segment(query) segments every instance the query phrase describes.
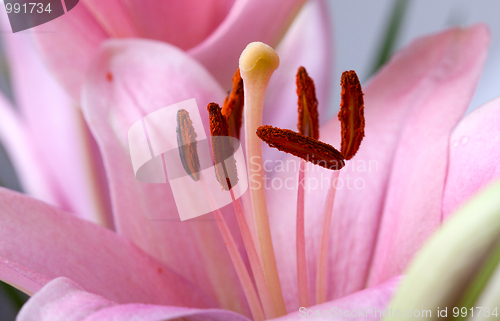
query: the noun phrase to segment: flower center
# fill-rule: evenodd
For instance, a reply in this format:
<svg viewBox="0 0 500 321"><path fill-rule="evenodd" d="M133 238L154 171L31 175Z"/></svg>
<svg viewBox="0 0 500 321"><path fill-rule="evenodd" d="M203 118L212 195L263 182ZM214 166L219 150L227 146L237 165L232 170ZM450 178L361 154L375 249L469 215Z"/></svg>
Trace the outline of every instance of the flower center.
<svg viewBox="0 0 500 321"><path fill-rule="evenodd" d="M221 224L221 232L224 238L230 240L228 248L250 306L254 319L273 318L286 314L286 310L279 279L270 231L264 183L262 150L260 138L270 146L298 157L302 159L298 176L297 219L297 275L299 303L301 307L309 306L305 240L305 224L304 193L305 163L309 162L334 171L332 178L337 176L339 171L356 153L364 136L363 95L359 81L354 71L343 72L341 80L342 92L341 108L338 116L341 123L341 151L319 140L318 102L316 98L314 82L308 75L304 67L299 67L296 78L298 101L298 132L287 129L276 128L268 125L261 126L264 97L270 77L279 64L279 58L272 48L261 43L251 43L243 52L240 58L240 66L233 78L233 88L226 98L222 109L215 103L210 103L207 108L209 113L213 155L217 178L222 187L230 192L238 222L251 267L256 289L250 280L249 274L234 243L227 230ZM258 241L253 238L240 200L235 198L231 187L235 185L238 179L234 160L226 161L235 152L229 140L218 140L229 136L238 138L244 113L247 163L253 182L261 183L250 188L251 206L249 217L254 217ZM326 301L326 276L328 256L328 243L335 191L333 179L325 206L324 223L321 236L316 279L316 304ZM220 212L215 212L216 217L224 222Z"/></svg>

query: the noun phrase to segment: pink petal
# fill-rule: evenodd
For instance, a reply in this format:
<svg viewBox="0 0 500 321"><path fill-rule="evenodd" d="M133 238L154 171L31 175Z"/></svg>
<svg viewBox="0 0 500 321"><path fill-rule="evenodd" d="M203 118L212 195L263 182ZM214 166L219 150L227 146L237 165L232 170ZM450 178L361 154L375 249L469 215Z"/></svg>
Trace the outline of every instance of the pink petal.
<svg viewBox="0 0 500 321"><path fill-rule="evenodd" d="M123 238L106 229L74 217L62 211L18 193L0 188L0 257L21 268L21 274L29 269L50 279L62 276L70 277L88 290L114 301L121 303L135 302L203 307L211 306L203 295L193 286L163 264L153 259ZM6 281L15 283L10 273L0 275L1 279L9 277ZM29 287L28 291L36 290L36 287ZM5 273L4 268L0 272Z"/></svg>
<svg viewBox="0 0 500 321"><path fill-rule="evenodd" d="M46 284L51 280L43 275L27 268L23 266L10 261L4 258L0 257L0 276L3 281L9 284L30 295L31 295L39 290Z"/></svg>
<svg viewBox="0 0 500 321"><path fill-rule="evenodd" d="M114 318L117 320L151 321L162 320L176 320L174 319L190 321L250 321L250 319L240 314L235 313L231 311L218 309L209 309L203 310L183 308L181 307L157 306L140 304L128 304L111 307L101 310L84 321L105 321Z"/></svg>
<svg viewBox="0 0 500 321"><path fill-rule="evenodd" d="M190 55L203 64L225 88L229 89L232 76L237 68L239 56L248 43L258 41L274 46L278 43L305 0L277 0L273 1L261 0L237 0L228 15L215 31L201 43L188 51Z"/></svg>
<svg viewBox="0 0 500 321"><path fill-rule="evenodd" d="M115 0L103 2L98 0L82 0L82 5L86 6L109 36L119 38L128 37L145 38L167 42L180 48L186 50L200 43L212 33L224 19L232 7L234 0L206 0L202 1L192 0L173 0L167 1L145 0L131 0L121 1Z"/></svg>
<svg viewBox="0 0 500 321"><path fill-rule="evenodd" d="M23 321L33 320L40 321L48 320L55 321L73 321L82 320L98 310L117 304L100 296L93 294L87 292L77 284L68 278L60 277L51 281L26 303L22 308L18 315L16 320Z"/></svg>
<svg viewBox="0 0 500 321"><path fill-rule="evenodd" d="M290 27L285 36L276 49L280 59L280 65L271 78L266 96L263 119L263 123L278 127L296 130L297 126L297 109L296 78L297 69L301 66L305 67L310 77L314 80L318 102L319 115L325 117L328 109L329 91L331 84L332 44L332 35L325 1L315 0L306 3ZM283 158L284 154L274 149L264 149L266 158L276 159Z"/></svg>
<svg viewBox="0 0 500 321"><path fill-rule="evenodd" d="M360 291L339 299L303 309L272 320L296 320L309 318L320 321L323 320L378 320L382 319L377 311L384 311L402 278L396 277L377 286ZM325 315L326 310L331 313Z"/></svg>
<svg viewBox="0 0 500 321"><path fill-rule="evenodd" d="M84 77L92 58L99 47L100 43L109 37L82 2L64 15L47 23L34 28L35 35L42 53L49 67L65 90L70 94L73 99L79 101L81 87Z"/></svg>
<svg viewBox="0 0 500 321"><path fill-rule="evenodd" d="M102 167L102 161L95 146L95 142L86 125L81 112L50 74L33 47L30 36L27 34L23 36L10 35L4 36L4 41L9 60L9 69L16 101L20 108L23 118L26 122L26 130L32 141L37 164L46 172L47 181L46 185L50 186L56 200L51 203L65 210L75 213L80 217L108 226L112 226L112 220L108 203L108 193L104 175L98 176L99 171Z"/></svg>
<svg viewBox="0 0 500 321"><path fill-rule="evenodd" d="M482 188L492 181L500 177L500 134L498 125L500 122L500 98L495 99L475 110L464 118L454 130L451 136L450 141L449 163L444 192L443 205L443 214L445 219L463 203Z"/></svg>
<svg viewBox="0 0 500 321"><path fill-rule="evenodd" d="M466 109L484 61L489 36L485 26L480 25L464 30L450 30L418 40L395 56L389 63L364 89L366 127L364 140L358 153L341 171L337 185L330 242L329 283L327 298L335 299L365 288L371 273L370 284L381 283L402 270L411 256L425 238L440 222L440 210L445 171L448 134ZM297 158L285 157L281 169L277 161L266 164L268 169L276 168L269 181L268 205L274 244L279 250L277 259L283 290L288 299L286 307L297 307L296 298L295 242L289 239L290 231L295 231L296 188L290 189L283 184L293 185L297 178L297 171L290 160ZM332 173L312 165L305 175L311 185L306 194L306 232L310 289L314 289L317 253L326 196ZM340 124L336 117L321 128L321 140L340 148ZM415 219L428 213L420 205L427 206L429 182L442 187L431 187L438 199L428 219L434 223L423 224ZM406 221L398 221L398 215L407 215ZM272 187L273 178L276 186L281 182L283 187ZM398 192L403 193L401 199L395 198ZM379 236L378 251L374 250ZM391 195L386 205L386 194ZM396 232L399 238L392 237ZM384 211L383 227L381 222Z"/></svg>
<svg viewBox="0 0 500 321"><path fill-rule="evenodd" d="M126 304L118 305L100 296L87 292L70 279L61 277L53 280L27 302L18 315L18 321L28 321L32 320L41 321L56 321L60 320L69 321L83 320L88 321L113 320L135 320L140 321L181 319L195 321L240 321L250 320L245 317L229 311L211 309L203 310L178 307L160 306L141 304ZM328 316L324 318L315 317L316 320L350 320L354 318L366 320L380 320L379 314L374 312L368 313L367 307L383 312L401 278L395 278L383 284L331 302L308 308L314 312L319 311L335 311L342 313L354 311L363 315L356 317L340 317ZM282 317L272 320L295 320L305 317L307 312L302 310L304 312L294 312Z"/></svg>
<svg viewBox="0 0 500 321"><path fill-rule="evenodd" d="M254 0L229 0L194 1L178 0L159 3L153 0L108 1L104 4L96 0L85 0L68 13L61 17L36 28L41 49L51 69L55 72L58 79L73 98L79 99L84 76L101 42L110 37L139 37L165 41L187 50L208 69L225 88L230 89L231 78L238 65L239 55L248 43L258 40L273 45L277 44L305 0L280 0L276 1Z"/></svg>
<svg viewBox="0 0 500 321"><path fill-rule="evenodd" d="M212 309L208 310L191 309L182 307L160 306L141 304L125 304L119 305L100 296L87 292L72 280L62 277L53 280L25 304L18 315L17 321L73 321L84 320L88 321L95 320L134 320L138 321L169 320L181 318L185 320L230 321L249 321L245 317L229 311ZM133 287L128 290L133 292Z"/></svg>
<svg viewBox="0 0 500 321"><path fill-rule="evenodd" d="M154 41L140 40L110 40L103 47L89 74L83 89L83 108L85 116L101 149L108 175L117 230L154 257L164 262L217 300L221 307L237 311L246 311L240 285L221 236L211 214L181 223L174 201L170 185L142 183L135 178L128 147L128 129L144 116L159 109L188 99L195 98L205 123L205 129L209 128L206 107L209 102L222 102L225 94L208 72L198 63L173 46ZM237 225L232 214L229 218L231 227Z"/></svg>
<svg viewBox="0 0 500 321"><path fill-rule="evenodd" d="M404 125L397 135L400 142L394 152L394 159L386 193L382 222L370 277L369 284L377 284L401 272L406 266L428 236L440 225L442 200L446 174L450 134L466 110L471 100L485 61L490 38L489 31L485 25L477 25L465 30L451 30L434 37L433 41L436 47L436 63L426 79L418 85L421 94L412 96ZM374 81L373 90L377 81L382 86L391 86L391 79L401 79L397 73L387 73L385 78L381 75ZM414 59L423 60L414 46ZM397 97L393 97L393 103L404 103ZM394 60L393 65L399 65Z"/></svg>

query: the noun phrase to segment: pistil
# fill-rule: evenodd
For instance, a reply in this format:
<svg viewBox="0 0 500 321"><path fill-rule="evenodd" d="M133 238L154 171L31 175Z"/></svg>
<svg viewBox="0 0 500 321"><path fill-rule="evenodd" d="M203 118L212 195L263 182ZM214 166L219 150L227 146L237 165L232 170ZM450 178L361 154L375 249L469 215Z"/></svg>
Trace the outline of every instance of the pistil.
<svg viewBox="0 0 500 321"><path fill-rule="evenodd" d="M255 134L257 129L261 124L265 93L271 76L279 64L279 57L272 48L262 43L256 42L248 45L242 53L239 61L240 73L243 80L245 94L244 98L245 132L247 159L251 181L256 182L255 186L250 186L250 192L257 233L259 240L262 261L265 274L270 290L277 316L285 315L286 311L277 269L269 224L263 178L262 153L261 142Z"/></svg>

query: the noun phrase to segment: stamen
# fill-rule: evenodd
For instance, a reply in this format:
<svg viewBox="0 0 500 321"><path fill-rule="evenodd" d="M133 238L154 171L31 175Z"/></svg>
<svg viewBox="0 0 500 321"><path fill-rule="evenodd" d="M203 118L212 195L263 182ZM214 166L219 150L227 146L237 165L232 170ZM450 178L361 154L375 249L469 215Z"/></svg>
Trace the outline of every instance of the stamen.
<svg viewBox="0 0 500 321"><path fill-rule="evenodd" d="M262 162L262 149L261 142L255 134L257 127L261 125L265 93L271 76L279 64L279 57L271 47L262 43L256 42L248 45L242 53L239 61L240 73L244 83L244 99L245 131L247 162L251 180L255 185L250 188L252 204L261 251L261 256L267 282L269 286L277 316L285 315L286 311L277 269L269 224L264 185L264 176Z"/></svg>
<svg viewBox="0 0 500 321"><path fill-rule="evenodd" d="M319 127L317 105L318 107L318 102L316 98L315 88L313 80L309 77L304 67L299 67L296 78L298 101L298 111L299 115L298 128L299 132L304 135L315 139L319 139Z"/></svg>
<svg viewBox="0 0 500 321"><path fill-rule="evenodd" d="M336 188L334 185L339 175L340 171L334 171L332 174L324 210L324 216L320 241L320 246L318 254L318 258L316 278L316 305L326 302L327 284L328 247L330 233Z"/></svg>
<svg viewBox="0 0 500 321"><path fill-rule="evenodd" d="M240 200L235 197L229 181L228 176L224 176L227 180L230 192L239 226L256 284L266 318L274 318L276 315L269 288L267 284L262 266L254 243L251 234ZM227 159L224 155L222 143L217 145L219 139L228 139L228 125L225 118L222 114L219 105L215 103L209 103L207 109L209 112L210 128L212 139L212 146L215 164L221 163L216 159ZM219 182L224 181L219 178L219 173L216 168L216 174ZM227 171L225 166L222 175L227 175ZM234 166L234 171L236 175L236 166ZM231 156L233 152L230 144L231 152ZM224 183L220 184L225 188ZM215 156L218 154L223 156Z"/></svg>
<svg viewBox="0 0 500 321"><path fill-rule="evenodd" d="M356 153L364 136L364 127L365 123L364 118L363 93L357 76L354 71L347 71L342 74L341 81L342 90L341 97L341 108L338 117L341 122L341 134L342 138L341 151L347 160L351 159ZM335 182L338 178L339 172L333 172L325 205L323 223L320 241L320 247L318 257L316 280L316 304L320 304L326 302L327 285L328 246L336 191Z"/></svg>
<svg viewBox="0 0 500 321"><path fill-rule="evenodd" d="M305 239L305 203L304 199L305 193L305 188L304 184L306 165L304 160L301 160L298 181L297 209L296 230L297 275L299 303L300 307L309 307L309 295L307 269L307 265ZM305 136L310 137L316 140L319 138L319 125L317 108L318 104L316 97L314 82L308 75L305 67L299 67L296 77L297 92L298 98L298 127L299 133Z"/></svg>
<svg viewBox="0 0 500 321"><path fill-rule="evenodd" d="M181 161L184 168L189 175L197 182L200 178L200 164L197 151L197 143L196 139L197 135L194 128L188 112L184 109L180 109L177 114L177 139Z"/></svg>
<svg viewBox="0 0 500 321"><path fill-rule="evenodd" d="M253 284L248 270L247 269L237 245L232 235L225 219L219 209L216 209L213 213L218 226L231 259L236 271L244 293L248 303L254 320L265 320L266 318L262 309L257 292ZM206 193L211 194L204 179L201 179L202 186ZM209 198L210 203L214 201Z"/></svg>
<svg viewBox="0 0 500 321"><path fill-rule="evenodd" d="M355 72L352 70L350 71L345 71L341 77L341 85L342 89L341 96L341 105L338 117L341 123L341 135L342 139L341 146L341 152L345 157L346 160L351 159L356 153L364 136L364 128L365 124L364 117L364 109L363 94L359 80Z"/></svg>
<svg viewBox="0 0 500 321"><path fill-rule="evenodd" d="M216 210L214 214L225 243L226 243L229 253L241 283L251 311L254 320L265 320L266 318L259 301L259 298L255 289L250 276L236 244L233 238L225 220L220 211L221 210Z"/></svg>
<svg viewBox="0 0 500 321"><path fill-rule="evenodd" d="M209 111L210 125L213 155L217 180L218 180L224 190L229 191L238 181L236 162L233 156L234 150L229 137L229 131L226 119L222 114L219 105L215 103L209 103L207 110Z"/></svg>
<svg viewBox="0 0 500 321"><path fill-rule="evenodd" d="M228 124L225 117L224 117L218 104L213 102L208 104L207 109L209 113L210 128L211 136L227 136L229 133Z"/></svg>
<svg viewBox="0 0 500 321"><path fill-rule="evenodd" d="M254 320L264 320L265 318L257 292L252 282L251 278L226 222L219 209L216 209L213 213L231 259L243 288L243 291L248 302ZM197 181L199 180L207 195L211 195L205 180L200 176L199 169L200 165L199 163L196 139L197 136L188 113L186 110L182 109L177 112L177 138L181 158L184 168L190 176ZM227 125L224 118L220 113L220 107L215 103L211 110L215 109L219 112L220 118L218 119L223 119L224 124L217 126L212 126L212 119L216 117L211 117L211 128L214 127L214 131L227 134ZM213 208L217 208L210 196L209 201Z"/></svg>
<svg viewBox="0 0 500 321"><path fill-rule="evenodd" d="M248 257L255 281L265 315L268 320L276 317L276 313L272 299L269 287L266 280L264 271L254 242L246 219L240 199L236 199L232 189L230 192L239 226L247 253Z"/></svg>
<svg viewBox="0 0 500 321"><path fill-rule="evenodd" d="M235 73L233 77L233 85L231 91L225 99L222 109L222 113L225 117L229 126L229 136L239 139L240 135L240 130L242 122L243 111L244 105L244 94L243 81L241 77L239 67Z"/></svg>
<svg viewBox="0 0 500 321"><path fill-rule="evenodd" d="M305 188L304 183L306 167L306 162L302 160L300 162L300 167L298 177L297 213L296 224L296 244L297 266L298 296L300 307L310 307L308 283L307 268L305 233Z"/></svg>
<svg viewBox="0 0 500 321"><path fill-rule="evenodd" d="M301 158L312 163L331 170L340 170L345 164L343 155L340 152L330 145L306 136L300 134L290 130L277 128L267 125L263 126L260 126L257 131L257 136L267 143L269 146Z"/></svg>
<svg viewBox="0 0 500 321"><path fill-rule="evenodd" d="M336 170L332 175L332 180L325 206L323 230L321 235L316 278L316 305L326 301L326 284L328 252L328 244L335 192L335 181L338 177L340 169L345 165L345 160L351 159L356 153L364 136L364 118L363 95L358 77L354 71L343 72L341 80L342 92L341 108L338 117L341 122L342 140L340 152L330 145L319 141L319 131L317 105L314 83L304 68L300 67L296 75L297 86L299 119L298 124L299 133L290 130L277 128L270 126L259 126L256 132L258 137L265 141L268 145L328 169ZM304 204L304 191L305 163L301 161L300 165L297 204L297 224L296 228L297 260L297 270L299 301L300 307L307 307L309 303L305 241Z"/></svg>

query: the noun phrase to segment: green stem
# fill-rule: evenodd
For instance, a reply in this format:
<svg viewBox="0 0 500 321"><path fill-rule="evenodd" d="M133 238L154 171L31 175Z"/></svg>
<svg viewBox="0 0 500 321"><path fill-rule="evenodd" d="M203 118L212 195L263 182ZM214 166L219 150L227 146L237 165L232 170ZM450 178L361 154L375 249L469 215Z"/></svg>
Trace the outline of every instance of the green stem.
<svg viewBox="0 0 500 321"><path fill-rule="evenodd" d="M373 67L371 74L373 74L382 66L388 61L392 52L394 48L395 43L399 34L400 29L409 1L407 0L396 0L394 6L391 16L390 21L387 27L385 34L385 38L381 46Z"/></svg>

